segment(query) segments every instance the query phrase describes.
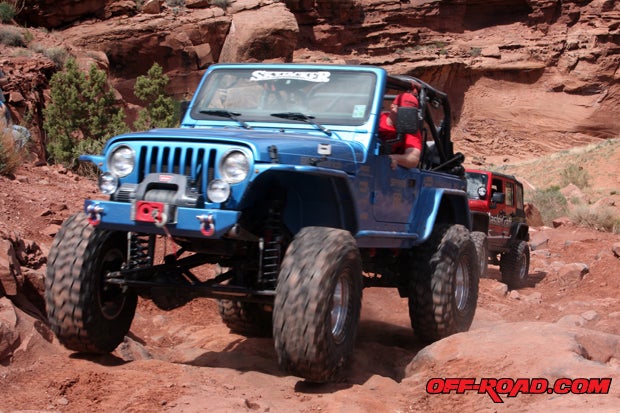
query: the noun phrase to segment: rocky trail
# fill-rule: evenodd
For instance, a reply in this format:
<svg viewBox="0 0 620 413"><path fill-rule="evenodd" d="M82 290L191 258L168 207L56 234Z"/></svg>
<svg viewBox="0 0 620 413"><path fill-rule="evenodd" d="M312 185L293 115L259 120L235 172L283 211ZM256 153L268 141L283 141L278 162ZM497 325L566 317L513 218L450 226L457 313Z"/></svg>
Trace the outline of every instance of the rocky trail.
<svg viewBox="0 0 620 413"><path fill-rule="evenodd" d="M620 405L620 282L620 236L566 224L557 228L541 227L531 228L532 259L527 287L509 292L501 281L498 267L490 266L488 276L481 280L478 307L471 330L426 346L416 339L409 322L406 300L390 289L371 288L364 291L362 317L352 363L339 383L313 385L279 370L271 338L247 338L230 333L220 320L214 300L198 299L178 309L165 313L148 302L140 302L132 328L124 343L108 356L76 355L60 346L46 325L41 296L47 250L60 223L80 208L83 199L97 196L93 182L59 167L25 165L19 169L13 179L0 177L0 213L2 217L0 263L10 262L20 270L12 288L4 265L0 265L5 294L0 303L0 411L82 412L89 411L124 412L241 412L368 412L461 411L576 411L617 412ZM521 390L512 395L470 390L440 394L445 378L503 381L507 392L520 381L544 378L551 385L560 379L612 379L608 394L589 394L567 393L524 394Z"/></svg>

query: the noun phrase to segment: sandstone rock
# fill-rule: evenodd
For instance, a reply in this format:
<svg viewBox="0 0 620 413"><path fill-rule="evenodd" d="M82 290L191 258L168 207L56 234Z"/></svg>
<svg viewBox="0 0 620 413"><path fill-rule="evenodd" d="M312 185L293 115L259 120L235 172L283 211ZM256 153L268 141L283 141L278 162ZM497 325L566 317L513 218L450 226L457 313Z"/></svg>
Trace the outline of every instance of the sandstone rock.
<svg viewBox="0 0 620 413"><path fill-rule="evenodd" d="M136 14L138 10L137 9L136 2L133 0L118 0L107 4L104 10L104 17L109 18L113 16L131 16Z"/></svg>
<svg viewBox="0 0 620 413"><path fill-rule="evenodd" d="M36 2L25 2L19 17L23 19L27 19L32 25L49 28L54 28L74 22L87 15L96 16L102 19L105 15L104 10L109 5L115 3L115 0L107 0L103 1L97 0L85 0L81 1L69 0L40 0Z"/></svg>
<svg viewBox="0 0 620 413"><path fill-rule="evenodd" d="M603 197L595 202L593 205L594 208L599 208L614 207L616 204L616 200L612 197Z"/></svg>
<svg viewBox="0 0 620 413"><path fill-rule="evenodd" d="M531 304L541 304L542 302L542 294L539 292L535 292L529 295L525 296L524 297L524 301Z"/></svg>
<svg viewBox="0 0 620 413"><path fill-rule="evenodd" d="M538 231L533 233L530 238L530 247L532 251L533 251L546 247L548 247L549 237L547 233Z"/></svg>
<svg viewBox="0 0 620 413"><path fill-rule="evenodd" d="M589 272L589 268L587 264L581 263L572 263L562 266L558 271L558 277L560 284L564 286L576 283L582 280L585 275Z"/></svg>
<svg viewBox="0 0 620 413"><path fill-rule="evenodd" d="M503 297L507 294L508 290L508 286L506 284L498 282L492 287L491 291L496 295Z"/></svg>
<svg viewBox="0 0 620 413"><path fill-rule="evenodd" d="M542 215L536 206L531 203L524 203L524 210L526 217L526 221L530 227L537 227L545 225L542 218Z"/></svg>
<svg viewBox="0 0 620 413"><path fill-rule="evenodd" d="M480 56L495 58L499 59L501 56L500 50L498 46L494 45L495 46L491 46L483 48L480 53L482 55Z"/></svg>
<svg viewBox="0 0 620 413"><path fill-rule="evenodd" d="M571 183L570 184L559 190L569 202L575 204L588 204L588 198L579 187Z"/></svg>
<svg viewBox="0 0 620 413"><path fill-rule="evenodd" d="M0 239L0 293L3 290L6 295L11 296L17 295L20 290L23 283L23 280L21 272L21 267L18 260L12 243L6 239Z"/></svg>
<svg viewBox="0 0 620 413"><path fill-rule="evenodd" d="M552 256L551 251L547 249L537 249L531 251L531 255L532 257L549 258Z"/></svg>
<svg viewBox="0 0 620 413"><path fill-rule="evenodd" d="M594 321L598 319L599 317L598 313L592 309L581 314L581 317L588 321Z"/></svg>
<svg viewBox="0 0 620 413"><path fill-rule="evenodd" d="M620 242L619 242L612 244L612 251L617 258L620 258Z"/></svg>
<svg viewBox="0 0 620 413"><path fill-rule="evenodd" d="M58 232L60 229L61 225L55 224L51 224L42 231L43 234L47 234L49 236L53 238Z"/></svg>
<svg viewBox="0 0 620 413"><path fill-rule="evenodd" d="M207 8L211 6L211 2L208 0L185 0L185 5L188 9Z"/></svg>
<svg viewBox="0 0 620 413"><path fill-rule="evenodd" d="M222 47L222 51L219 58L219 62L227 62L281 60L288 62L292 61L293 53L297 46L297 38L299 30L295 17L283 4L277 3L272 5L257 9L247 10L234 14L230 30Z"/></svg>
<svg viewBox="0 0 620 413"><path fill-rule="evenodd" d="M0 297L0 362L5 360L11 356L14 350L19 344L19 336L16 331L17 321L17 316L10 300L5 297Z"/></svg>
<svg viewBox="0 0 620 413"><path fill-rule="evenodd" d="M20 265L36 269L41 267L47 261L45 252L39 246L36 242L30 240L24 239L19 235L13 234L9 239L14 247L15 255Z"/></svg>
<svg viewBox="0 0 620 413"><path fill-rule="evenodd" d="M566 217L561 217L557 218L552 221L552 224L554 228L557 228L561 226L565 226L573 224L570 218L565 216Z"/></svg>
<svg viewBox="0 0 620 413"><path fill-rule="evenodd" d="M508 297L514 300L519 300L521 299L521 295L518 291L514 290L512 290L508 293Z"/></svg>
<svg viewBox="0 0 620 413"><path fill-rule="evenodd" d="M574 314L570 314L562 317L558 320L557 320L555 324L565 327L583 327L587 323L586 319L579 315Z"/></svg>
<svg viewBox="0 0 620 413"><path fill-rule="evenodd" d="M161 0L147 0L142 6L140 11L143 13L148 14L159 14L162 10L162 6L161 8L163 1Z"/></svg>
<svg viewBox="0 0 620 413"><path fill-rule="evenodd" d="M509 371L512 377L562 377L576 374L580 377L607 377L611 374L618 375L606 363L609 359L620 357L620 337L618 336L582 328L576 328L556 323L532 322L517 322L515 323L504 323L451 336L434 343L421 350L407 367L404 381L414 385L416 380L428 380L428 373L436 366L442 366L441 377L450 377L454 368L463 377L478 377L481 372L475 370L481 366L501 366L502 371ZM521 353L520 359L511 359L510 354ZM522 348L536 349L536 351L521 352Z"/></svg>

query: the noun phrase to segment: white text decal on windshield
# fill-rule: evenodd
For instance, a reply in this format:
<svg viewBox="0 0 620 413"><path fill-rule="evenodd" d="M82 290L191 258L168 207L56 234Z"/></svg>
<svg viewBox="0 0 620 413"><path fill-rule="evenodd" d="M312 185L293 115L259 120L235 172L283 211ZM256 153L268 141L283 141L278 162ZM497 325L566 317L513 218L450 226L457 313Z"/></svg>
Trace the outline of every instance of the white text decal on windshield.
<svg viewBox="0 0 620 413"><path fill-rule="evenodd" d="M260 81L284 79L301 80L312 82L323 83L329 82L330 76L330 72L292 72L270 71L257 70L253 72L250 81Z"/></svg>

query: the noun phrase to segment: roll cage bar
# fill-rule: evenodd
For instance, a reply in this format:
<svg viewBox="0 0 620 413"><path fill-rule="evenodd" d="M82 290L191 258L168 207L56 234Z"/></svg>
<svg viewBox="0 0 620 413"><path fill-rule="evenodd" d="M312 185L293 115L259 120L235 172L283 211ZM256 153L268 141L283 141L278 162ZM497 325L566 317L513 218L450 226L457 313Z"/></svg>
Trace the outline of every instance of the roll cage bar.
<svg viewBox="0 0 620 413"><path fill-rule="evenodd" d="M464 159L463 153L454 153L454 150L450 132L451 128L451 117L450 106L447 94L436 89L427 83L415 77L406 75L389 75L387 79L386 87L391 90L404 91L411 90L413 81L420 85L420 89L418 98L420 103L419 109L421 114L421 119L424 124L424 132L428 131L430 134L434 143L434 150L439 159L439 164L435 164L428 167L428 169L447 172L459 175L464 175L464 169L461 165ZM433 118L433 114L429 107L443 110L443 117L438 125ZM421 159L425 159L430 150L427 145L423 145ZM392 98L395 96L386 96L385 98ZM428 140L427 135L423 139Z"/></svg>

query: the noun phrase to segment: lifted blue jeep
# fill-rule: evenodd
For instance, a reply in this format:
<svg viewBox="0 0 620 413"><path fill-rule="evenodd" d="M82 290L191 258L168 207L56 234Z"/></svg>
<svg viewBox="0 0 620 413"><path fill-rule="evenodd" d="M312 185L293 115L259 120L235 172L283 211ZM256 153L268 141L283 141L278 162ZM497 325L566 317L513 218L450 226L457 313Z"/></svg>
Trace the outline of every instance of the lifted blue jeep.
<svg viewBox="0 0 620 413"><path fill-rule="evenodd" d="M408 300L412 328L419 339L428 343L470 328L477 302L480 265L470 233L471 221L461 154L455 154L450 138L450 108L446 94L410 76L390 76L381 68L369 66L274 64L216 64L207 70L178 127L126 134L110 139L100 156L81 156L100 168L99 188L105 196L85 201L84 210L65 221L49 253L45 297L50 325L62 344L78 352L105 353L113 351L125 338L134 317L138 296L150 299L163 310L172 310L199 296L217 299L222 320L235 334L272 335L281 368L315 383L338 379L353 351L364 287L392 287ZM397 123L399 134L421 130L426 141L418 169L390 168L390 142L381 141L378 132L379 116L399 92L409 90L413 81L420 83L419 108L400 108Z"/></svg>

